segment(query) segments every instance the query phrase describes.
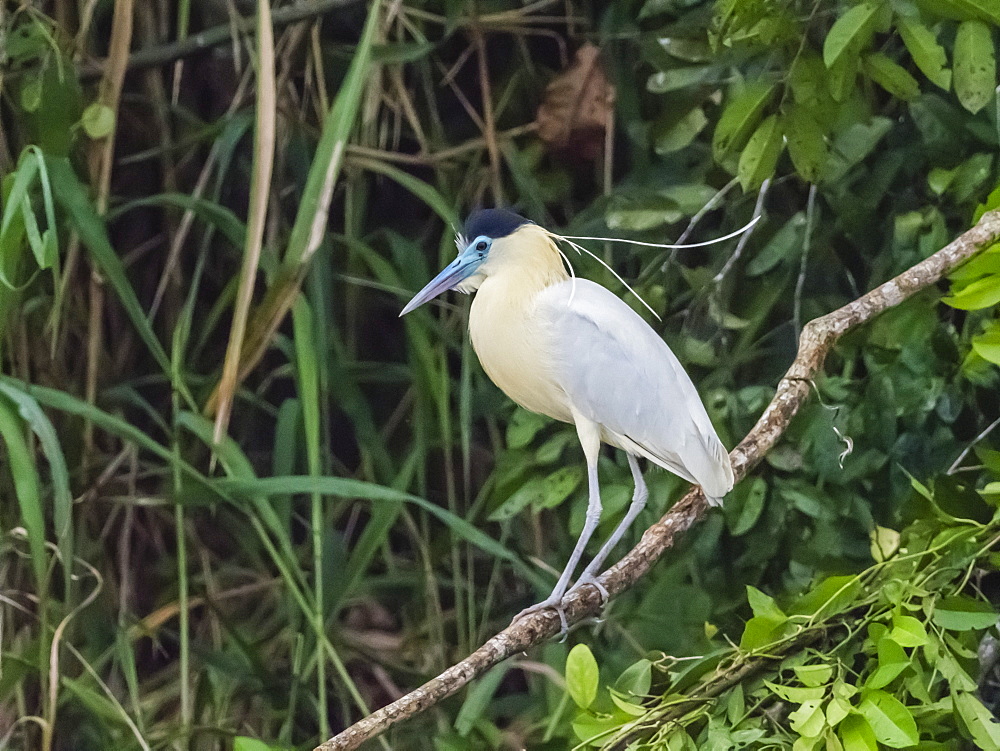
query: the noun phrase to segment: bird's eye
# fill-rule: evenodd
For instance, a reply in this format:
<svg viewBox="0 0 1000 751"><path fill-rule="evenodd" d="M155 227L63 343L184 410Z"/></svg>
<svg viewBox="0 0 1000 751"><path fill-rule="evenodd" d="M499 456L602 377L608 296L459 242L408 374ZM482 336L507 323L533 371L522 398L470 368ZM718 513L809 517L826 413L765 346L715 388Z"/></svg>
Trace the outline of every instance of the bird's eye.
<svg viewBox="0 0 1000 751"><path fill-rule="evenodd" d="M486 251L487 247L487 242L485 241L480 241L476 246L476 250L482 252Z"/></svg>

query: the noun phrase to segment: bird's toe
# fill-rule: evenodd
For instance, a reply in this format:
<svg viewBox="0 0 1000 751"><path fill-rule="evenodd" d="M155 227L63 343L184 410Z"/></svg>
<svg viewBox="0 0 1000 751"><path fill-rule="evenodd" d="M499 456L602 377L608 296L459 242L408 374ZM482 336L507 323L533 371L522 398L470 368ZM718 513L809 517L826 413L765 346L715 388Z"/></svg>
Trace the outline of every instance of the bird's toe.
<svg viewBox="0 0 1000 751"><path fill-rule="evenodd" d="M585 572L579 578L575 584L570 589L567 594L571 593L586 585L592 586L597 590L601 597L601 603L602 607L608 603L610 596L608 591L604 585L593 575Z"/></svg>
<svg viewBox="0 0 1000 751"><path fill-rule="evenodd" d="M568 631L568 623L565 611L561 604L562 598L549 597L549 598L527 608L518 613L511 622L514 623L528 615L550 608L556 611L559 617L561 626L560 633L560 641L565 641Z"/></svg>

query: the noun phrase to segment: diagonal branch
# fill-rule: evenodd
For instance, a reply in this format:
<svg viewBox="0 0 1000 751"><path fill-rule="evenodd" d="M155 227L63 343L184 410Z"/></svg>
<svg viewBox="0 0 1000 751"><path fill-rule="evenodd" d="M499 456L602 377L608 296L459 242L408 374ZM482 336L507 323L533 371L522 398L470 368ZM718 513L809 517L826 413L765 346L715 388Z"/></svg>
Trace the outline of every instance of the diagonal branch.
<svg viewBox="0 0 1000 751"><path fill-rule="evenodd" d="M977 225L928 258L861 297L831 313L808 322L801 334L798 355L777 387L776 394L752 430L731 454L737 481L745 476L778 441L809 394L811 380L821 371L827 354L843 334L935 283L984 248L1000 240L1000 211L986 212ZM549 608L517 620L463 660L400 699L366 717L319 746L316 751L351 750L395 724L437 704L498 663L557 634L560 630L559 616ZM699 488L694 487L658 522L647 529L637 546L598 579L612 596L635 584L667 549L706 512L707 504ZM567 621L572 624L600 611L601 599L596 587L584 587L563 599Z"/></svg>

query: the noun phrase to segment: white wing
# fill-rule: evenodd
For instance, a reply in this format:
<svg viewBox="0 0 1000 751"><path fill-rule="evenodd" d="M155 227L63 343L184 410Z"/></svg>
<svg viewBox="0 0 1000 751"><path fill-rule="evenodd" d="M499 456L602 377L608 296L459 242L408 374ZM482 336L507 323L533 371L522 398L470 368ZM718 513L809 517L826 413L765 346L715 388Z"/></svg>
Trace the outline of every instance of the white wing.
<svg viewBox="0 0 1000 751"><path fill-rule="evenodd" d="M554 376L580 414L602 426L606 441L644 457L701 486L712 501L720 498L733 487L733 472L728 453L717 436L694 385L669 347L645 321L613 293L590 280L573 279L548 287L538 296L538 311L549 326L555 362Z"/></svg>

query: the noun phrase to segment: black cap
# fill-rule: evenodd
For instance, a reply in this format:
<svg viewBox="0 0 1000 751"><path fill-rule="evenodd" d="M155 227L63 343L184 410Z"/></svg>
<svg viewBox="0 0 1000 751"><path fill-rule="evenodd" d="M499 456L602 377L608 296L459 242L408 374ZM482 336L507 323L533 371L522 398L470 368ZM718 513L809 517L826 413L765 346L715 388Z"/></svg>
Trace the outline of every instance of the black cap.
<svg viewBox="0 0 1000 751"><path fill-rule="evenodd" d="M511 211L503 209L482 209L474 212L468 216L462 235L470 241L476 237L483 236L496 239L508 236L520 227L531 222L523 217Z"/></svg>

